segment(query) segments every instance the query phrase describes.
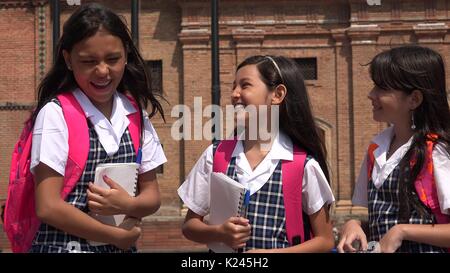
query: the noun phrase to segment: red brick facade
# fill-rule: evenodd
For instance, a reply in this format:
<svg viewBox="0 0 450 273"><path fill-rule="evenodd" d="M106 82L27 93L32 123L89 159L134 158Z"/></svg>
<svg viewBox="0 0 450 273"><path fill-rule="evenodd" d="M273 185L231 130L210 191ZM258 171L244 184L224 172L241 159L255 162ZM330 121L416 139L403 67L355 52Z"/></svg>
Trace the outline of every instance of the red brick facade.
<svg viewBox="0 0 450 273"><path fill-rule="evenodd" d="M350 205L353 184L369 140L386 125L373 122L367 95L372 86L365 66L377 52L406 43L416 43L433 48L443 54L448 72L450 61L450 45L449 24L450 0L381 0L381 6L370 6L363 0L272 1L268 0L221 0L219 13L221 104L228 104L236 65L249 55L256 54L284 55L292 58L317 57L317 80L307 81L307 86L318 123L325 133L332 179L332 188L337 201L332 213L337 221L356 211ZM176 141L171 138L170 129L177 117L170 117L171 108L179 103L193 107L194 96L202 96L203 107L211 103L210 0L158 0L153 1L141 1L139 23L140 49L145 60L163 60L163 87L164 95L170 104L164 104L167 123L158 118L152 120L164 146L168 162L164 167L164 173L159 176L163 206L157 214L146 219L143 235L139 241L142 250L171 251L204 248L200 245L193 244L182 238L180 228L182 221L182 205L175 191L210 141ZM52 62L51 28L52 23L48 1L2 1L0 5L0 49L2 56L0 72L0 202L5 199L11 150L28 112L23 108L35 102L37 82ZM105 4L124 16L130 22L130 1L97 1ZM61 1L61 20L62 24L74 8ZM4 236L0 233L0 249L8 249ZM449 72L446 86L450 85ZM21 104L12 108L11 103Z"/></svg>

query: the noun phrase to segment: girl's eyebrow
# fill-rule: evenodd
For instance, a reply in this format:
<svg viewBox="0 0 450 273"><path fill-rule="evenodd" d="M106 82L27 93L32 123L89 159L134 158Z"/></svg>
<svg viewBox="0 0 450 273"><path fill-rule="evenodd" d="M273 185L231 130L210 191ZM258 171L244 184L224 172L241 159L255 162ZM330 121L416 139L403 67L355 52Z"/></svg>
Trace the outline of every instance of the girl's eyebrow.
<svg viewBox="0 0 450 273"><path fill-rule="evenodd" d="M122 56L122 53L120 52L115 52L107 54L108 57L117 56L118 57Z"/></svg>
<svg viewBox="0 0 450 273"><path fill-rule="evenodd" d="M240 82L247 81L251 81L251 79L246 77L242 78L238 81Z"/></svg>
<svg viewBox="0 0 450 273"><path fill-rule="evenodd" d="M88 53L79 52L78 55L81 58L95 58L98 56L92 55ZM114 52L106 54L106 57L121 57L122 55L122 53L120 52Z"/></svg>

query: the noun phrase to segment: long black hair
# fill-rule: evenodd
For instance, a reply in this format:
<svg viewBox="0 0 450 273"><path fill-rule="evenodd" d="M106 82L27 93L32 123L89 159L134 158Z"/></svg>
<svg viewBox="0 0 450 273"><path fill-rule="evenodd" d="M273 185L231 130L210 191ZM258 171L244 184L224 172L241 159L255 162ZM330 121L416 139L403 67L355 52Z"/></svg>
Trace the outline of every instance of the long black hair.
<svg viewBox="0 0 450 273"><path fill-rule="evenodd" d="M77 43L96 34L101 27L112 35L121 39L127 55L127 64L125 68L124 74L117 88L117 92L124 93L128 92L135 99L138 104L140 112L147 108L149 101L152 107L148 117L154 116L158 111L164 120L164 113L161 105L155 97L156 95L152 93L150 77L145 67L144 61L132 41L128 28L122 19L116 14L109 9L97 3L89 3L80 6L68 19L63 26L63 33L58 43L56 55L56 62L41 82L38 88L38 104L32 116L33 124L40 109L53 98L64 92L69 92L78 87L77 83L72 72L67 67L63 55L63 50L70 52Z"/></svg>
<svg viewBox="0 0 450 273"><path fill-rule="evenodd" d="M414 183L423 167L426 154L427 140L433 140L428 137L430 133L438 135L437 141L443 145L449 152L450 144L450 112L447 98L444 62L439 54L433 50L425 47L414 45L408 45L391 49L380 53L374 57L370 64L370 75L375 85L384 90L396 90L401 91L408 95L416 90L420 91L423 97L423 101L413 112L415 127L412 144L400 163L400 173L399 184L405 186L400 189L400 217L403 222L407 222L410 216L412 206L416 209L422 217L430 213L419 200L415 191ZM416 163L411 170L409 162L414 156Z"/></svg>
<svg viewBox="0 0 450 273"><path fill-rule="evenodd" d="M247 65L256 65L262 80L269 90L274 90L278 85L282 84L287 88L287 93L280 106L280 115L279 119L280 129L289 136L293 143L302 148L317 160L327 179L329 181L329 173L326 161L326 148L324 142L319 136L319 129L314 121L306 88L302 74L297 63L291 59L281 56L258 56L250 56L237 66L237 70Z"/></svg>

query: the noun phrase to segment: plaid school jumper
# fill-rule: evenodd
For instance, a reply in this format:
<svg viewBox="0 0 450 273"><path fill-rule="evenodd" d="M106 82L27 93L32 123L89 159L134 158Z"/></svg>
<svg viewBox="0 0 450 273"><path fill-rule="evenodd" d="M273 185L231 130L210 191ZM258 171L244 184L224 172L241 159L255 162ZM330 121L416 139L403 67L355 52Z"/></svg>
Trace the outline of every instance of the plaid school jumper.
<svg viewBox="0 0 450 273"><path fill-rule="evenodd" d="M90 145L88 157L84 171L74 189L68 196L66 202L86 213L89 211L87 200L87 196L88 182L94 181L95 171L96 166L101 163L128 163L136 161L136 155L128 128L122 136L118 151L113 155L109 157L102 146L92 124L88 121ZM70 252L69 249L84 252L98 252L113 253L136 252L136 248L132 247L130 250L124 251L112 245L91 246L85 239L77 237L44 223L42 223L34 239L30 252L61 253L65 253Z"/></svg>
<svg viewBox="0 0 450 273"><path fill-rule="evenodd" d="M251 195L249 204L247 208L247 218L251 227L251 232L250 239L246 242L246 246L237 252L244 252L251 249L262 249L285 248L290 246L286 234L286 224L284 202L282 188L282 160L280 160L274 171L268 181L255 193ZM236 157L232 157L229 164L226 175L238 182L236 171ZM305 165L312 157L308 155L305 161Z"/></svg>
<svg viewBox="0 0 450 273"><path fill-rule="evenodd" d="M398 164L379 189L376 188L373 183L371 177L368 186L368 200L369 228L369 241L379 241L387 232L391 228L399 222L399 180L400 168ZM418 253L445 253L446 249L425 244L404 240L397 252ZM409 224L429 224L436 223L431 213L423 219L420 216L416 209L412 208L411 215L409 219Z"/></svg>

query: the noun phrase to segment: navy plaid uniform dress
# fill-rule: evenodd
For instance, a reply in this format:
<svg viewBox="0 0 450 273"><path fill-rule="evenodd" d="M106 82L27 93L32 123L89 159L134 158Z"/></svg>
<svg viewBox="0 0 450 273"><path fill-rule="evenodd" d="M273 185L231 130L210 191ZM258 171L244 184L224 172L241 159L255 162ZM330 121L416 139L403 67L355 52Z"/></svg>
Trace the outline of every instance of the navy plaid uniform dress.
<svg viewBox="0 0 450 273"><path fill-rule="evenodd" d="M285 212L283 195L282 190L282 160L280 160L271 176L264 186L255 193L251 195L249 204L247 208L247 218L251 227L251 235L244 248L240 249L239 252L244 252L251 249L262 249L285 248L290 246L287 238L286 229ZM226 175L238 182L236 171L236 157L232 157L229 164ZM308 155L305 161L305 165L312 157ZM213 153L215 153L216 147L217 143L213 147Z"/></svg>
<svg viewBox="0 0 450 273"><path fill-rule="evenodd" d="M376 188L370 178L368 185L368 192L369 232L369 241L379 241L387 232L391 228L398 223L399 217L399 181L400 167L398 164L379 189ZM405 240L397 251L397 252L418 253L444 253L447 251L443 248L437 247L430 245ZM413 208L412 209L409 224L429 224L436 223L434 218L432 215L423 219L421 218L419 213Z"/></svg>
<svg viewBox="0 0 450 273"><path fill-rule="evenodd" d="M94 180L96 166L101 163L128 163L136 161L136 155L128 128L122 136L118 151L113 155L109 157L101 144L92 124L88 121L90 145L88 157L85 168L79 180L72 191L67 197L66 202L86 213L89 211L87 203L87 195L88 183ZM75 243L79 247L82 252L98 252L113 253L136 252L135 246L126 251L124 251L112 245L91 246L85 239L74 236L42 222L34 239L30 252L59 253L69 252L70 247Z"/></svg>

